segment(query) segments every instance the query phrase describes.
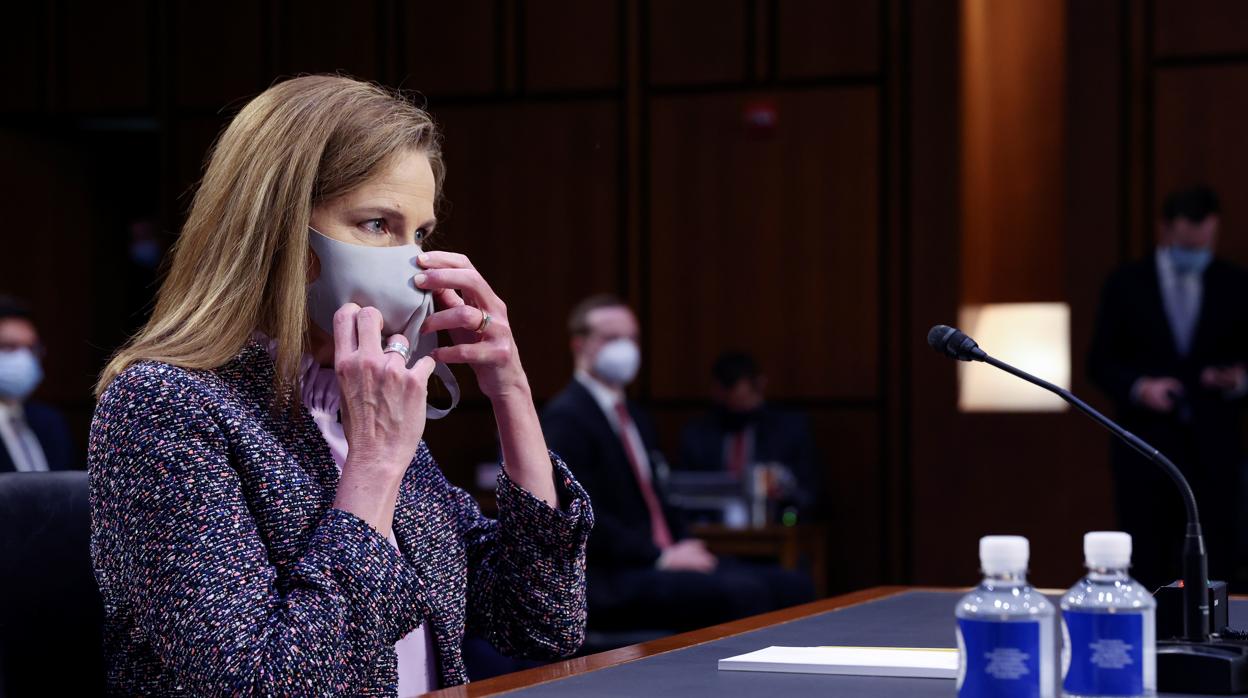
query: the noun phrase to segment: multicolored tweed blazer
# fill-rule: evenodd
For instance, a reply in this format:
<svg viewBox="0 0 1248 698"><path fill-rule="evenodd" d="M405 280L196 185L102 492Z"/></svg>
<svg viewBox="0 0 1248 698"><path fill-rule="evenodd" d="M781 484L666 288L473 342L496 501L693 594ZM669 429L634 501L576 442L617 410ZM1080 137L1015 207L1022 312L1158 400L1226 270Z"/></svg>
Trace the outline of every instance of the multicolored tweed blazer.
<svg viewBox="0 0 1248 698"><path fill-rule="evenodd" d="M331 506L339 475L327 445L308 412L273 411L273 366L267 351L254 341L228 364L212 371L193 371L153 362L134 365L113 381L98 404L91 429L89 455L94 570L106 605L105 649L110 693L129 695L394 695L397 689L395 642L422 622L430 624L441 687L466 682L460 647L466 630L485 637L506 655L555 657L573 653L582 642L585 622L585 545L593 520L589 499L562 462L553 456L561 509L555 510L500 475L497 522L483 516L471 495L448 484L423 442L402 481L393 527L399 550L361 519Z"/></svg>

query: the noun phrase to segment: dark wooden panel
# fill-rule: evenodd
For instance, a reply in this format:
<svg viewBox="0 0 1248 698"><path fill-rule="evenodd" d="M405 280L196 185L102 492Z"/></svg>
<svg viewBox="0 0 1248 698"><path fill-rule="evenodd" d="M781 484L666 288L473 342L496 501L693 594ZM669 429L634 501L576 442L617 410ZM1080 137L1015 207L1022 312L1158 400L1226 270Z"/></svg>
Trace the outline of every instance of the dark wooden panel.
<svg viewBox="0 0 1248 698"><path fill-rule="evenodd" d="M703 368L721 351L733 347L754 351L770 372L773 395L779 399L803 397L873 397L877 387L877 237L878 233L877 92L873 87L773 95L779 123L769 137L750 134L742 125L742 109L760 95L727 95L661 98L653 102L650 246L651 330L645 341L650 366L650 390L657 397L698 397L706 389Z"/></svg>
<svg viewBox="0 0 1248 698"><path fill-rule="evenodd" d="M64 142L9 130L0 130L0 184L8 201L19 202L26 210L55 213L41 217L38 234L16 234L9 230L4 236L5 251L0 257L0 293L13 294L29 302L48 352L45 362L45 379L36 396L58 403L86 400L87 377L95 370L89 359L88 338L91 301L90 280L107 271L92 263L91 252L97 231L93 214L91 174L83 152ZM66 254L79 249L84 254Z"/></svg>
<svg viewBox="0 0 1248 698"><path fill-rule="evenodd" d="M1202 182L1214 187L1222 198L1223 214L1223 232L1219 240L1219 251L1242 264L1248 264L1248 236L1241 233L1248 218L1248 144L1240 137L1248 112L1248 65L1159 71L1157 75L1154 142L1155 154L1154 189L1157 206L1170 189Z"/></svg>
<svg viewBox="0 0 1248 698"><path fill-rule="evenodd" d="M433 3L404 0L397 4L401 34L399 43L400 69L397 82L401 87L432 95L488 93L496 87L498 1L492 0L463 0L451 3Z"/></svg>
<svg viewBox="0 0 1248 698"><path fill-rule="evenodd" d="M59 32L57 39L58 64L56 90L56 106L71 111L111 111L140 110L151 106L150 83L153 67L150 54L153 35L151 4L142 0L119 0L115 2L59 3L56 21Z"/></svg>
<svg viewBox="0 0 1248 698"><path fill-rule="evenodd" d="M874 72L879 67L879 0L867 0L835 3L824 0L777 0L778 46L779 75L783 78L803 78Z"/></svg>
<svg viewBox="0 0 1248 698"><path fill-rule="evenodd" d="M951 414L948 421L938 420L945 428L943 434L931 434L932 451L918 455L913 473L916 498L914 511L913 546L916 555L915 578L930 583L969 585L978 579L977 539L989 534L1016 534L1028 537L1031 543L1031 579L1039 585L1063 588L1081 573L1083 535L1086 531L1113 529L1115 518L1109 483L1108 436L1079 413L1043 414ZM945 361L949 374L955 370L954 362Z"/></svg>
<svg viewBox="0 0 1248 698"><path fill-rule="evenodd" d="M477 402L462 406L442 420L427 420L424 436L434 457L445 475L455 485L470 491L475 491L475 475L477 463L497 462L499 455L497 431L492 411L487 403ZM471 370L464 367L456 367L455 372L461 383L475 382Z"/></svg>
<svg viewBox="0 0 1248 698"><path fill-rule="evenodd" d="M553 395L571 378L571 358L567 348L566 316L577 299L595 292L616 290L619 223L618 111L613 101L570 104L524 105L436 110L435 116L445 128L444 150L448 168L446 188L447 204L441 213L435 247L466 253L506 303L528 376L539 399Z"/></svg>
<svg viewBox="0 0 1248 698"><path fill-rule="evenodd" d="M228 117L199 117L180 120L175 126L174 135L174 172L177 178L169 192L176 199L173 211L174 219L171 223L178 228L184 222L191 205L194 192L203 175L210 147L219 133L229 122Z"/></svg>
<svg viewBox="0 0 1248 698"><path fill-rule="evenodd" d="M652 408L650 412L654 420L659 439L659 448L673 468L681 468L680 455L681 432L690 421L703 413L706 407L672 407ZM694 367L692 371L705 375L709 374L709 368L701 371ZM643 355L643 362L647 359Z"/></svg>
<svg viewBox="0 0 1248 698"><path fill-rule="evenodd" d="M12 3L3 7L0 24L0 62L5 68L5 89L0 91L0 113L28 113L42 111L46 105L46 83L49 75L50 53L50 2Z"/></svg>
<svg viewBox="0 0 1248 698"><path fill-rule="evenodd" d="M220 108L227 104L254 94L264 87L264 46L262 28L269 5L251 0L228 0L224 2L205 3L194 0L181 0L172 6L174 37L171 43L176 71L173 88L178 106Z"/></svg>
<svg viewBox="0 0 1248 698"><path fill-rule="evenodd" d="M1066 201L1067 214L1064 235L1064 258L1065 296L1071 307L1072 390L1096 404L1103 400L1100 392L1089 384L1085 360L1090 346L1101 287L1107 275L1119 263L1132 256L1126 241L1133 226L1121 198L1130 173L1122 171L1123 112L1119 100L1119 82L1122 78L1123 53L1118 42L1126 40L1121 31L1117 8L1107 3L1070 3L1068 50ZM1097 405L1109 410L1108 402Z"/></svg>
<svg viewBox="0 0 1248 698"><path fill-rule="evenodd" d="M1248 4L1237 0L1156 0L1154 5L1155 49L1159 56L1199 55L1232 52L1248 52Z"/></svg>
<svg viewBox="0 0 1248 698"><path fill-rule="evenodd" d="M620 80L620 18L618 2L573 0L529 0L523 4L525 72L526 87L531 90L542 90L616 87Z"/></svg>
<svg viewBox="0 0 1248 698"><path fill-rule="evenodd" d="M390 41L390 32L382 29L378 0L362 0L358 2L344 3L331 0L293 0L279 4L282 9L279 43L282 49L281 71L286 74L301 73L342 72L361 79L376 80L383 78L383 64Z"/></svg>
<svg viewBox="0 0 1248 698"><path fill-rule="evenodd" d="M651 2L648 8L650 17L649 28L651 51L651 81L656 84L681 84L703 82L731 82L745 79L747 62L746 21L746 3L742 0L684 0L680 2Z"/></svg>
<svg viewBox="0 0 1248 698"><path fill-rule="evenodd" d="M26 131L0 130L0 187L10 199L33 211L50 212L40 222L38 233L5 236L5 252L0 254L0 293L12 293L29 301L48 352L44 361L45 379L36 396L59 408L68 419L73 441L82 456L93 403L90 391L106 356L121 342L131 328L132 292L145 293L140 275L129 259L129 222L149 217L156 206L158 159L155 136L147 132L97 132L65 138L57 134L36 134Z"/></svg>
<svg viewBox="0 0 1248 698"><path fill-rule="evenodd" d="M1057 234L1063 223L1065 59L1064 5L1060 3L1003 3L981 0L962 3L965 16L962 22L962 217L961 278L964 303L1049 301L1062 298L1062 238Z"/></svg>
<svg viewBox="0 0 1248 698"><path fill-rule="evenodd" d="M880 418L874 410L813 410L810 414L812 428L824 463L823 482L820 509L828 524L828 569L829 589L834 592L858 589L878 583L885 553L882 521L881 456L879 449Z"/></svg>

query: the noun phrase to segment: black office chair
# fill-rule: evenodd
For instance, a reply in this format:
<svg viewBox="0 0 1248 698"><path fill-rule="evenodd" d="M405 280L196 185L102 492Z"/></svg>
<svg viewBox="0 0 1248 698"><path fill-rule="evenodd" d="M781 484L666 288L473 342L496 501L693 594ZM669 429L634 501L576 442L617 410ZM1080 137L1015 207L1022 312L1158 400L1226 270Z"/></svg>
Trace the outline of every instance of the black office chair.
<svg viewBox="0 0 1248 698"><path fill-rule="evenodd" d="M103 695L104 675L102 652L102 604L92 570L89 547L90 530L87 473L81 471L0 474L0 696L18 697L30 695Z"/></svg>

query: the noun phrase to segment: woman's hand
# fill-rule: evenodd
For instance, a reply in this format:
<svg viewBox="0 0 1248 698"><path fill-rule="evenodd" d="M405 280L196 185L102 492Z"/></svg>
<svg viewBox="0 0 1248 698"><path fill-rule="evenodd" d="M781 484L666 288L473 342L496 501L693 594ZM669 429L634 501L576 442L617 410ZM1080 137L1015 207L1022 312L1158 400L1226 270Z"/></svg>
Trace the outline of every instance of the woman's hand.
<svg viewBox="0 0 1248 698"><path fill-rule="evenodd" d="M415 277L416 285L433 293L437 311L426 320L421 332L448 330L455 345L436 349L433 357L447 364L466 363L472 368L482 391L494 401L514 393L527 393L528 386L508 320L506 307L465 255L446 252L429 252L419 256L418 261L423 271ZM485 327L481 327L487 314L489 319Z"/></svg>
<svg viewBox="0 0 1248 698"><path fill-rule="evenodd" d="M402 354L395 352L384 353L381 340L382 318L378 309L347 303L334 314L334 367L340 388L343 425L349 449L335 501L335 507L354 513L387 536L390 531L399 484L419 445L425 427L427 386L434 364L434 359L425 356L409 369ZM401 334L388 338L387 343L408 343Z"/></svg>
<svg viewBox="0 0 1248 698"><path fill-rule="evenodd" d="M551 463L529 386L523 370L508 320L506 307L464 255L445 252L430 252L418 256L418 262L424 271L415 277L416 286L433 292L437 311L425 320L422 332L449 331L456 345L436 349L431 356L446 363L467 363L473 369L481 389L493 404L505 469L510 480L553 507L559 506Z"/></svg>

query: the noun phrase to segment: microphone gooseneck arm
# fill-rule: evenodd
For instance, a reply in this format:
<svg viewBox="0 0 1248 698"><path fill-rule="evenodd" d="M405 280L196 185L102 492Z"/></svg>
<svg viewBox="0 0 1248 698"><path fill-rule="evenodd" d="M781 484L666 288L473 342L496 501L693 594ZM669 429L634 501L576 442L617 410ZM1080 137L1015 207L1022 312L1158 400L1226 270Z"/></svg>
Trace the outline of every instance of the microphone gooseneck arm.
<svg viewBox="0 0 1248 698"><path fill-rule="evenodd" d="M980 349L975 341L957 329L939 324L928 333L928 342L937 352L962 361L979 361L993 366L1056 395L1095 421L1148 459L1161 467L1178 487L1186 510L1187 524L1183 555L1184 638L1194 642L1204 642L1210 639L1210 614L1208 588L1207 558L1195 495L1187 479L1176 465L1157 449L1108 418L1069 391L995 358Z"/></svg>
<svg viewBox="0 0 1248 698"><path fill-rule="evenodd" d="M1199 519L1197 503L1191 485L1176 465L1157 449L1130 432L1118 425L1069 391L997 359L989 355L985 355L984 362L1053 393L1088 416L1125 442L1141 454L1161 466L1180 489L1185 508L1188 525L1196 525L1199 529Z"/></svg>

